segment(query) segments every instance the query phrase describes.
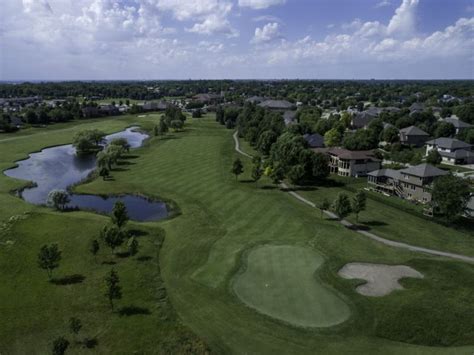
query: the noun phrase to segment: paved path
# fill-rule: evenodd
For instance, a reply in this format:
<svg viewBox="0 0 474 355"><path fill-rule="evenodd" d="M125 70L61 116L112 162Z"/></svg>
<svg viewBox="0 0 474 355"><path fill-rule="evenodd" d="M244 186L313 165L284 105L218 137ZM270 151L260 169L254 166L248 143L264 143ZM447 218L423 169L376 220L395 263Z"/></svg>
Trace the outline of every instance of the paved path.
<svg viewBox="0 0 474 355"><path fill-rule="evenodd" d="M474 263L474 257L467 256L453 253L440 251L422 247L415 246L408 244L387 239L378 236L370 232L358 229L353 224L346 220L340 220L339 223L346 227L351 229L373 240L384 244L390 246L398 248L406 249L411 251L424 253L432 255L446 257L464 261ZM296 192L291 190L283 181L280 185L282 189L286 191L291 195L300 201L313 208L316 208L316 205ZM233 137L235 144L235 150L239 153L249 158L253 158L250 154L243 152L240 148L237 132L235 132ZM324 210L323 212L332 219L338 219L337 215L330 211Z"/></svg>

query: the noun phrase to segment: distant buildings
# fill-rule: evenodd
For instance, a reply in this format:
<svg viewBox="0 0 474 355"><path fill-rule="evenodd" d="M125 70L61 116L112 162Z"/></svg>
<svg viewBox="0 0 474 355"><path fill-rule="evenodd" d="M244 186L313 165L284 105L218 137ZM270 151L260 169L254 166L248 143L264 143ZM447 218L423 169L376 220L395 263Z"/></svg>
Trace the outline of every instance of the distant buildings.
<svg viewBox="0 0 474 355"><path fill-rule="evenodd" d="M258 106L272 110L281 111L288 111L293 110L297 107L296 106L290 102L285 100L266 100L258 104Z"/></svg>

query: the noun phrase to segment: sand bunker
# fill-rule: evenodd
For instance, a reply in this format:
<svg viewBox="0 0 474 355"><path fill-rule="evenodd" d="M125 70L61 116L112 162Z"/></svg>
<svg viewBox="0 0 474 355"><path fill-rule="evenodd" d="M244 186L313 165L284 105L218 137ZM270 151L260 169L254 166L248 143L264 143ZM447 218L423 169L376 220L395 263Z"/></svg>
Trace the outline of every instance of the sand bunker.
<svg viewBox="0 0 474 355"><path fill-rule="evenodd" d="M356 291L361 294L367 296L384 296L390 294L393 290L404 289L398 282L399 279L407 277L418 278L423 278L423 275L414 269L410 267L402 265L390 265L363 263L348 263L339 272L340 276L347 279L362 279L367 281L366 283L357 287Z"/></svg>

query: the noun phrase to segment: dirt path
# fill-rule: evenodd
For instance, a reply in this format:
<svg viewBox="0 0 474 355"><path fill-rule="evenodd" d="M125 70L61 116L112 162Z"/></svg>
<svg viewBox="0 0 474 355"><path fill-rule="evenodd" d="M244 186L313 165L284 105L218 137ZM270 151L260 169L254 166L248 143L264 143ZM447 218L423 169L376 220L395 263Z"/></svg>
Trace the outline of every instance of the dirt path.
<svg viewBox="0 0 474 355"><path fill-rule="evenodd" d="M340 220L339 223L348 228L373 240L392 247L400 248L416 252L419 252L437 256L446 257L472 263L474 263L474 257L473 257L447 252L421 247L415 246L401 242L385 239L370 232L358 229L353 224L346 220ZM280 185L281 188L300 201L313 208L316 208L316 204L308 200L296 192L292 191L283 181ZM249 158L253 157L249 154L244 152L240 149L240 145L237 133L236 131L233 136L235 144L235 150L239 153ZM324 210L324 213L329 217L333 219L338 219L337 215L330 211Z"/></svg>

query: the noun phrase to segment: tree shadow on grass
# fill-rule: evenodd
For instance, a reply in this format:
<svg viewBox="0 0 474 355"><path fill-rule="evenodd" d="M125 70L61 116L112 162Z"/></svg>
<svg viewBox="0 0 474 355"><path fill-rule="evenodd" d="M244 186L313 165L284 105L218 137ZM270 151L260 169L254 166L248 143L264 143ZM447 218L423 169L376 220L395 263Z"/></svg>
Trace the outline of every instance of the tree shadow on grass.
<svg viewBox="0 0 474 355"><path fill-rule="evenodd" d="M105 265L114 265L117 263L114 261L106 260L108 261L103 261L102 264Z"/></svg>
<svg viewBox="0 0 474 355"><path fill-rule="evenodd" d="M83 346L86 348L91 349L95 348L98 344L98 342L97 338L85 338L83 341Z"/></svg>
<svg viewBox="0 0 474 355"><path fill-rule="evenodd" d="M135 259L140 262L144 262L149 261L153 259L151 256L141 256Z"/></svg>
<svg viewBox="0 0 474 355"><path fill-rule="evenodd" d="M261 189L266 190L271 190L278 189L278 186L272 185L265 185L261 187Z"/></svg>
<svg viewBox="0 0 474 355"><path fill-rule="evenodd" d="M130 229L128 232L128 233L130 236L139 237L149 235L149 233L145 231L137 229Z"/></svg>
<svg viewBox="0 0 474 355"><path fill-rule="evenodd" d="M124 252L117 252L115 255L120 258L127 258L131 256L130 252L126 251Z"/></svg>
<svg viewBox="0 0 474 355"><path fill-rule="evenodd" d="M239 180L240 183L255 183L255 181L250 179L242 179L244 180Z"/></svg>
<svg viewBox="0 0 474 355"><path fill-rule="evenodd" d="M116 165L120 166L124 166L135 165L136 163L125 160L122 160L116 163L118 164Z"/></svg>
<svg viewBox="0 0 474 355"><path fill-rule="evenodd" d="M298 187L294 187L282 188L282 191L289 192L307 191L313 191L317 190L317 188L313 186L296 186Z"/></svg>
<svg viewBox="0 0 474 355"><path fill-rule="evenodd" d="M121 316L125 316L142 315L150 315L151 313L149 309L148 308L133 306L135 305L130 305L132 306L127 306L123 307L118 310L118 314Z"/></svg>
<svg viewBox="0 0 474 355"><path fill-rule="evenodd" d="M72 274L74 275L69 275L59 278L52 278L50 282L56 285L69 285L81 283L85 280L85 276L84 276L80 274Z"/></svg>
<svg viewBox="0 0 474 355"><path fill-rule="evenodd" d="M380 226L387 226L388 224L382 221L365 221L367 222L363 222L363 224L369 227Z"/></svg>
<svg viewBox="0 0 474 355"><path fill-rule="evenodd" d="M116 167L115 167L111 170L117 172L121 172L130 170L131 169Z"/></svg>
<svg viewBox="0 0 474 355"><path fill-rule="evenodd" d="M124 160L125 159L136 159L140 156L131 154L127 154L122 156Z"/></svg>

